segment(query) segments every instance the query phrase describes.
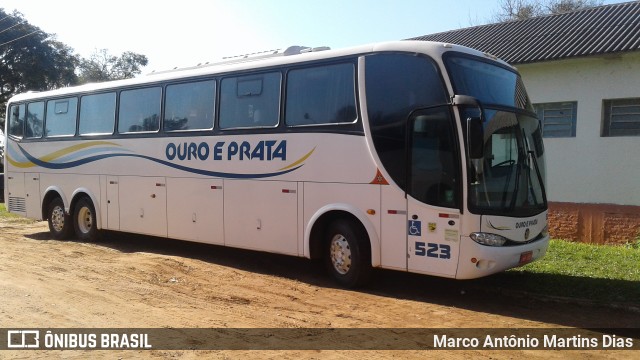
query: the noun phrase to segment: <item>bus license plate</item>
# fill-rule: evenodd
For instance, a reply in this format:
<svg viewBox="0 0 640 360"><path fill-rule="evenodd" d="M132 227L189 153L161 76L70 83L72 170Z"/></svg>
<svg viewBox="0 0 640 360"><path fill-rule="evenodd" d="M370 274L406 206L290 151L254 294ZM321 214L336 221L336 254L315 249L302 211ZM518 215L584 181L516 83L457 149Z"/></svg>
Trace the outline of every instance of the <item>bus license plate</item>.
<svg viewBox="0 0 640 360"><path fill-rule="evenodd" d="M528 251L520 254L519 265L523 265L528 263L532 261L532 257L533 253L532 251Z"/></svg>

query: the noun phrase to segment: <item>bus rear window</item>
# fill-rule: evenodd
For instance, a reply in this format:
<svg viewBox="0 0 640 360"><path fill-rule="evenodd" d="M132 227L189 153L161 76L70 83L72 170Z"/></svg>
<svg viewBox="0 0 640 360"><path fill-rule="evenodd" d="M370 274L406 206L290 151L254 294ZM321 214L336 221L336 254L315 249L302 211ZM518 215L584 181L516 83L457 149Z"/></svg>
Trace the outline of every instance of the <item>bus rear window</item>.
<svg viewBox="0 0 640 360"><path fill-rule="evenodd" d="M8 134L18 138L22 138L24 134L25 108L26 110L25 104L15 105L11 106L10 111L10 115L8 127Z"/></svg>

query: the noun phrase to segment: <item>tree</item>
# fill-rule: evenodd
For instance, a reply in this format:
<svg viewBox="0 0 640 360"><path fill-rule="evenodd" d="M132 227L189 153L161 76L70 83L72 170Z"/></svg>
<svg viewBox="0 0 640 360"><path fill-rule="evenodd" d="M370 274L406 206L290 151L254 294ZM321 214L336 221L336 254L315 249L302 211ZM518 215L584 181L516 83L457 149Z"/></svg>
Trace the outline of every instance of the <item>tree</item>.
<svg viewBox="0 0 640 360"><path fill-rule="evenodd" d="M120 57L114 56L109 54L107 49L101 49L94 52L89 59L81 59L78 66L79 79L79 83L98 82L131 78L141 73L141 68L148 64L147 56L129 51L122 53Z"/></svg>
<svg viewBox="0 0 640 360"><path fill-rule="evenodd" d="M25 20L22 14L16 11L10 14L0 7L0 126L3 126L7 100L14 95L28 91L42 91L92 81L103 81L130 78L141 73L141 68L149 63L146 56L132 52L125 52L118 57L109 55L106 49L94 52L89 59L85 59L74 53L72 48L56 40L55 34L48 34Z"/></svg>
<svg viewBox="0 0 640 360"><path fill-rule="evenodd" d="M15 11L11 14L7 13L0 7L0 112L4 115L8 99L15 94L30 90L39 91L52 89L77 83L75 70L79 58L73 54L73 49L56 40L55 36L46 33L37 27L28 23L19 12Z"/></svg>
<svg viewBox="0 0 640 360"><path fill-rule="evenodd" d="M596 0L554 0L549 2L546 6L547 12L550 14L560 14L562 13L580 10L592 7L601 6L603 2Z"/></svg>
<svg viewBox="0 0 640 360"><path fill-rule="evenodd" d="M539 1L527 0L501 0L499 3L499 12L495 14L493 18L494 22L503 22L521 20L527 19L533 17L539 16L543 14L543 8Z"/></svg>
<svg viewBox="0 0 640 360"><path fill-rule="evenodd" d="M538 16L556 14L579 10L602 5L602 1L598 0L549 0L545 1L539 0L500 0L498 12L493 15L493 22L501 22L523 20Z"/></svg>

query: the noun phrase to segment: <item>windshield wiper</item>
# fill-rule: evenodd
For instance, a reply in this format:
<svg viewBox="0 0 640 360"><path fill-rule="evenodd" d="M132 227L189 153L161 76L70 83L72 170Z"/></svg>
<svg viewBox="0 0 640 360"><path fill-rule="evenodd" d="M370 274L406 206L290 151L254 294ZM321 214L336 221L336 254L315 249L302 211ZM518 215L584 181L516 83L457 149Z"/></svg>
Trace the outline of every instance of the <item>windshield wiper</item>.
<svg viewBox="0 0 640 360"><path fill-rule="evenodd" d="M518 155L518 163L514 166L516 166L515 177L515 182L513 191L510 205L509 206L509 210L512 211L515 209L518 196L519 189L520 183L520 174L524 169L523 165L526 166L526 162L524 159L527 157L523 155L519 148Z"/></svg>
<svg viewBox="0 0 640 360"><path fill-rule="evenodd" d="M542 204L545 204L546 194L546 192L543 179L540 171L537 159L533 150L529 150L528 153L532 160L533 158L533 162L541 192L542 198ZM532 191L532 195L536 192ZM535 194L534 196L534 201L535 199Z"/></svg>
<svg viewBox="0 0 640 360"><path fill-rule="evenodd" d="M542 198L546 200L546 195L544 187L544 183L542 177L537 160L537 158L534 150L530 149L528 139L526 136L524 128L522 131L523 146L526 150L519 153L519 162L516 174L516 181L512 200L510 206L510 211L515 209L519 188L519 177L521 171L527 171L526 177L528 192L531 193L534 204L540 204L536 197L531 176L531 159L533 163L539 185L541 190Z"/></svg>

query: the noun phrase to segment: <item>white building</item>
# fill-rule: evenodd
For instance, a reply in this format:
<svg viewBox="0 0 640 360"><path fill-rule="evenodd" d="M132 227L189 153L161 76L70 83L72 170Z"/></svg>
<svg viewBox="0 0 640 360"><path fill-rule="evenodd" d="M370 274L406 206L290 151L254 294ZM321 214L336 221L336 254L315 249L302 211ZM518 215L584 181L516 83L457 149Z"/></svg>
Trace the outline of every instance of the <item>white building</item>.
<svg viewBox="0 0 640 360"><path fill-rule="evenodd" d="M539 17L526 20L480 26L419 37L415 39L449 42L476 48L500 57L518 68L543 126L543 134L547 160L547 193L549 201L551 234L555 237L598 243L623 243L640 238L640 1L603 6L564 14Z"/></svg>

